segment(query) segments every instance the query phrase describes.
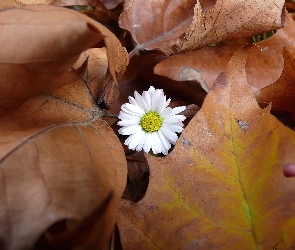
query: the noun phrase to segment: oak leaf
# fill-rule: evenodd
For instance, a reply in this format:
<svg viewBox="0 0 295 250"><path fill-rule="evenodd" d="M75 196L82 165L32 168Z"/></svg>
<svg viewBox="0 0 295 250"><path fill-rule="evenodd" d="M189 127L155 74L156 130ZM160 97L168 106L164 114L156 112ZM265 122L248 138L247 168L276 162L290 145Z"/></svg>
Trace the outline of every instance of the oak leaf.
<svg viewBox="0 0 295 250"><path fill-rule="evenodd" d="M124 10L120 17L119 22L121 27L130 31L134 40L138 44L134 51L143 49L152 50L159 50L168 55L174 54L185 51L191 51L223 40L241 37L250 36L271 30L275 30L282 27L284 23L283 0L274 0L265 2L253 0L249 1L243 0L236 1L224 0L226 1L218 0L214 8L203 12L200 1L197 2L188 0L184 1L178 1L164 0L155 2L139 1L125 1Z"/></svg>
<svg viewBox="0 0 295 250"><path fill-rule="evenodd" d="M188 125L180 137L174 149L168 156L161 158L147 155L150 171L149 185L145 197L137 203L122 200L118 206L117 220L124 249L165 249L169 246L178 249L291 249L295 247L294 232L295 214L294 189L295 180L283 177L283 165L294 163L295 139L295 134L270 114L270 108L260 109L246 80L245 68L247 48L238 51L230 61L228 67L220 75L205 100L201 109Z"/></svg>
<svg viewBox="0 0 295 250"><path fill-rule="evenodd" d="M88 237L92 236L99 232L96 240L89 245L81 246L91 249L104 246L111 236L115 221L115 205L121 196L125 187L127 171L124 151L117 137L112 130L101 118L105 114L97 105L93 85L98 85L102 83L105 76L108 63L105 48L90 50L85 56L95 64L97 72L86 74L83 79L52 92L29 100L16 110L0 118L0 223L0 235L1 249L31 249L42 234L50 227L61 221L65 221L78 223L82 221L98 207L108 200L107 208L102 214L98 214L97 222L92 230L101 230L91 232L92 224ZM59 241L59 237L50 236L50 240L55 247ZM76 248L80 246L86 242L77 242ZM85 222L80 225L84 227L86 222ZM77 241L76 237L72 242Z"/></svg>

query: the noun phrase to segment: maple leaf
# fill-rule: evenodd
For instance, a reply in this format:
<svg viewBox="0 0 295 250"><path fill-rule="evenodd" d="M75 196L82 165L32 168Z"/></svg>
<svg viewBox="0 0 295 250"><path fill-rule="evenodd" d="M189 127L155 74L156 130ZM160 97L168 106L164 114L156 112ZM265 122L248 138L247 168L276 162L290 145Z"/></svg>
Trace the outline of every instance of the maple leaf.
<svg viewBox="0 0 295 250"><path fill-rule="evenodd" d="M270 115L270 108L260 109L247 83L245 69L246 58L249 48L245 48L238 51L230 61L225 71L221 73L205 100L201 109L188 125L180 137L174 149L168 156L160 158L147 155L150 171L150 177L148 189L143 199L136 203L123 200L118 204L117 220L124 249L166 249L169 245L176 249L266 249L279 248L290 249L295 247L294 233L295 217L294 188L295 180L283 177L283 165L294 164L295 134L278 121L274 116Z"/></svg>

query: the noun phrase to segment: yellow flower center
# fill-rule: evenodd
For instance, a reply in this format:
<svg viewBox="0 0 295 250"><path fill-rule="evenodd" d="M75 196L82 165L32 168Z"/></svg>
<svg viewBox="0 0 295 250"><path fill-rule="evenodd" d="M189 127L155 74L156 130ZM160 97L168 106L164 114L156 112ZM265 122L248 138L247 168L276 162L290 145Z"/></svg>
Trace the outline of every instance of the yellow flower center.
<svg viewBox="0 0 295 250"><path fill-rule="evenodd" d="M152 111L147 113L142 117L142 118L140 123L144 131L151 133L154 132L158 131L161 128L162 124L162 119L159 115L158 113Z"/></svg>

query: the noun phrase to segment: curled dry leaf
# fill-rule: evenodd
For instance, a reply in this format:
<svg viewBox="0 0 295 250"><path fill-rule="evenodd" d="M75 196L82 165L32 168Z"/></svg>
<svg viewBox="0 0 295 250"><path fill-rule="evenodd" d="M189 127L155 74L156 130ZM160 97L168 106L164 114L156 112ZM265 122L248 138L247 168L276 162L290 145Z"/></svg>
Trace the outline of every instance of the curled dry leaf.
<svg viewBox="0 0 295 250"><path fill-rule="evenodd" d="M108 209L97 218L99 225L88 228L90 238L95 232L91 233L91 229L104 229L91 246L85 245L90 249L95 249L99 246L105 245L111 234L115 223L115 205L121 196L125 187L127 171L125 155L119 140L108 125L99 118L104 114L98 107L93 96L91 85L97 80L96 84L101 84L107 67L107 60L105 48L89 53L89 61L97 61L97 66L101 71L94 80L89 79L89 85L83 79L51 93L36 97L26 102L18 109L0 118L0 186L2 191L0 197L0 240L2 249L31 249L39 237L51 226L62 220L80 222L104 202L112 191L112 198L108 203ZM60 238L51 237L52 244L59 242ZM85 242L77 242L76 246L80 246ZM85 226L86 222L80 226Z"/></svg>
<svg viewBox="0 0 295 250"><path fill-rule="evenodd" d="M177 81L182 81L186 80L195 81L202 83L210 89L213 85L214 82L220 73L224 70L233 54L239 49L240 45L234 45L232 46L210 47L205 47L199 50L185 53L181 53L172 56L161 62L155 66L154 71L155 74L161 75ZM191 74L189 78L188 69Z"/></svg>
<svg viewBox="0 0 295 250"><path fill-rule="evenodd" d="M150 50L158 49L164 51L168 50L173 45L174 45L180 35L188 28L192 21L193 11L196 0L160 0L156 1L128 0L124 4L124 10L119 19L119 24L121 28L128 30L131 32L133 38L137 45L134 51L145 49Z"/></svg>
<svg viewBox="0 0 295 250"><path fill-rule="evenodd" d="M120 17L120 26L130 31L134 40L137 44L135 51L142 49L152 50L157 49L169 55L185 51L192 51L219 41L241 37L245 37L271 30L275 30L283 26L284 20L284 11L283 13L284 0L261 1L253 0L249 1L243 0L236 1L226 0L218 0L214 8L203 12L200 1L195 2L190 0L176 1L165 0L154 2L150 2L138 0L134 1L125 1L124 10Z"/></svg>
<svg viewBox="0 0 295 250"><path fill-rule="evenodd" d="M78 71L70 71L71 66L75 63L82 51L94 46L103 39L103 35L93 29L79 13L67 9L50 6L38 6L36 5L5 9L0 12L1 24L0 26L1 34L0 44L6 49L0 51L0 72L1 76L0 87L0 106L3 110L13 108L17 106L22 102L36 95L57 89L71 82L78 80L84 70Z"/></svg>
<svg viewBox="0 0 295 250"><path fill-rule="evenodd" d="M88 6L93 6L98 7L100 8L104 6L101 2L100 0L99 1L95 0L54 0L50 2L52 5L63 6L83 5Z"/></svg>
<svg viewBox="0 0 295 250"><path fill-rule="evenodd" d="M180 52L196 50L205 46L228 39L250 36L272 30L275 30L282 27L284 23L284 13L283 9L285 0L272 0L268 1L246 0L230 1L232 0L217 0L215 7L211 10L204 13L198 0L194 10L194 17L192 23L185 33L183 34L172 48L169 54L175 54Z"/></svg>
<svg viewBox="0 0 295 250"><path fill-rule="evenodd" d="M278 81L260 90L256 93L256 97L258 102L265 103L271 103L272 109L275 110L284 111L295 112L295 58L288 50L284 50L284 69L281 76Z"/></svg>
<svg viewBox="0 0 295 250"><path fill-rule="evenodd" d="M150 169L150 177L149 184L145 197L137 203L122 200L118 206L117 220L124 249L165 249L170 246L176 249L269 249L275 248L290 249L295 247L294 231L295 217L294 187L295 179L285 178L283 174L283 165L295 163L295 134L269 113L271 108L260 109L246 81L245 67L247 51L239 50L231 60L227 68L219 77L207 96L201 109L188 125L179 139L173 151L166 157L162 158L147 156Z"/></svg>
<svg viewBox="0 0 295 250"><path fill-rule="evenodd" d="M101 0L102 3L109 9L113 9L119 5L119 4L123 3L123 0Z"/></svg>
<svg viewBox="0 0 295 250"><path fill-rule="evenodd" d="M286 26L278 30L275 35L267 39L253 45L249 52L246 65L247 79L253 90L256 91L277 81L281 74L283 69L283 52L284 48L288 49L291 53L295 53L294 38L295 26L294 21L289 14L286 13ZM234 53L241 45L230 45L232 46L210 47L206 47L199 50L180 54L174 55L156 65L154 73L179 81L181 73L187 68L189 68L199 73L201 81L202 80L211 88L219 73L223 70Z"/></svg>
<svg viewBox="0 0 295 250"><path fill-rule="evenodd" d="M69 83L77 80L83 72L83 68L76 71L70 71L71 67L78 58L81 52L92 47L101 46L100 42L104 39L107 49L109 69L114 79L121 77L128 64L128 56L126 51L112 32L100 24L88 17L75 11L52 6L38 5L15 8L11 8L1 11L0 16L3 23L0 25L1 35L0 43L7 49L0 51L0 60L1 64L0 69L1 76L0 87L1 91L0 98L0 112L4 113L8 110L17 107L24 101L36 95L57 89Z"/></svg>

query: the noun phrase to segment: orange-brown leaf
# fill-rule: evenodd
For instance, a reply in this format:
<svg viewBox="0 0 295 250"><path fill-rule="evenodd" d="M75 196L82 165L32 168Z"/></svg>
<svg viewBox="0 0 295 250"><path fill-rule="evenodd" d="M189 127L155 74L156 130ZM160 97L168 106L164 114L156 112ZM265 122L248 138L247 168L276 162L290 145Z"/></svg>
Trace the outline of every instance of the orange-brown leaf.
<svg viewBox="0 0 295 250"><path fill-rule="evenodd" d="M288 50L284 50L284 69L280 78L274 83L258 91L256 95L258 102L265 103L271 103L272 109L276 110L285 111L295 112L295 58Z"/></svg>
<svg viewBox="0 0 295 250"><path fill-rule="evenodd" d="M0 118L0 171L1 175L0 184L1 189L0 202L0 240L2 249L31 249L40 236L51 226L62 220L80 222L104 201L112 191L113 195L106 212L100 215L94 226L89 225L89 237L94 235L97 228L103 228L102 234L97 235L97 239L95 247L105 245L111 235L115 221L115 204L121 196L125 187L127 171L125 155L119 140L112 130L101 118L103 112L97 105L92 92L94 88L89 86L103 84L98 80L104 78L107 65L107 59L105 49L95 50L90 53L89 61L98 62L96 66L102 70L94 80L85 75L87 81L81 80L48 94L36 97L26 102L18 109ZM90 71L89 76L95 76Z"/></svg>
<svg viewBox="0 0 295 250"><path fill-rule="evenodd" d="M144 198L136 203L122 200L118 207L117 220L124 249L167 249L171 245L175 249L259 249L291 249L295 247L294 233L295 213L294 190L295 180L283 177L283 165L294 163L295 137L293 132L287 128L269 113L270 108L260 109L246 81L245 67L247 51L243 49L233 57L225 71L221 73L214 86L207 96L201 109L185 129L172 152L164 158L159 158L151 156L147 157L150 169L149 187Z"/></svg>

